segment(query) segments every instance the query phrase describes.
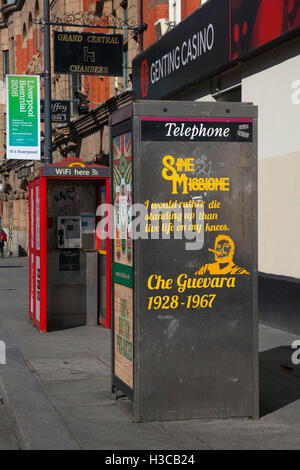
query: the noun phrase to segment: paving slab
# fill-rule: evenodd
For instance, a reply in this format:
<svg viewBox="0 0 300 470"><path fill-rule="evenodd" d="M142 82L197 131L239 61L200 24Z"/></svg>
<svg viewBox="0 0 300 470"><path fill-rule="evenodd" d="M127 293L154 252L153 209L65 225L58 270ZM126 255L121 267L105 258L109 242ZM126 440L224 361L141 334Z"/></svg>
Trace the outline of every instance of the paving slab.
<svg viewBox="0 0 300 470"><path fill-rule="evenodd" d="M72 433L85 449L113 449L124 450L161 449L174 450L191 448L191 443L184 439L180 436L175 438L171 435L158 423L132 423L119 408L115 404L93 407L81 407L77 409L70 410L66 409L61 411L63 417ZM197 440L197 448L206 449L206 445Z"/></svg>
<svg viewBox="0 0 300 470"><path fill-rule="evenodd" d="M18 450L19 448L18 442L16 437L9 422L6 411L4 405L5 404L0 403L0 450Z"/></svg>
<svg viewBox="0 0 300 470"><path fill-rule="evenodd" d="M300 449L300 367L291 363L291 345L297 336L261 324L259 334L260 356L260 394L261 414L259 420L196 420L155 423L134 423L132 416L132 403L125 397L116 402L111 399L110 361L111 332L101 326L76 328L41 334L31 324L27 315L27 260L0 259L0 322L6 329L13 348L9 350L10 366L4 375L6 380L16 377L19 369L11 367L22 362L26 377L22 382L14 385L15 416L26 434L32 426L38 425L40 431L35 433L29 444L41 449L55 446L54 437L48 436L49 426L54 429L58 417L57 435L63 435L59 448L67 448L67 435L78 448L86 449L129 450L149 449L154 450L166 449L174 450L197 449L201 450L218 449ZM47 419L41 409L51 406L51 418ZM2 438L2 445L15 445L13 440L6 441ZM49 440L45 443L39 441L40 437ZM0 368L0 376L3 382L3 374Z"/></svg>
<svg viewBox="0 0 300 470"><path fill-rule="evenodd" d="M106 391L110 392L111 378L107 377L104 381L103 377L90 377L86 380L66 381L62 381L54 382L56 381L48 382L41 382L41 386L43 389L47 396L56 395L60 394L65 395L69 393L86 393L86 394L94 392L96 393Z"/></svg>
<svg viewBox="0 0 300 470"><path fill-rule="evenodd" d="M22 449L39 450L37 449L50 450L56 450L60 449L71 450L76 450L80 448L69 432L65 424L57 412L44 393L40 386L27 366L21 353L14 345L5 330L0 326L0 337L6 344L6 365L1 365L0 376L0 391L7 409L11 425L17 437L19 444Z"/></svg>
<svg viewBox="0 0 300 470"><path fill-rule="evenodd" d="M110 377L110 370L103 362L94 357L71 357L73 358L51 359L29 359L28 364L32 371L39 376L40 380L47 382L53 381L84 380L91 376L97 376Z"/></svg>
<svg viewBox="0 0 300 470"><path fill-rule="evenodd" d="M83 392L72 392L56 394L51 394L51 402L57 409L71 407L71 408L78 407L83 405L88 406L109 405L114 403L112 399L112 393L108 390L103 391Z"/></svg>

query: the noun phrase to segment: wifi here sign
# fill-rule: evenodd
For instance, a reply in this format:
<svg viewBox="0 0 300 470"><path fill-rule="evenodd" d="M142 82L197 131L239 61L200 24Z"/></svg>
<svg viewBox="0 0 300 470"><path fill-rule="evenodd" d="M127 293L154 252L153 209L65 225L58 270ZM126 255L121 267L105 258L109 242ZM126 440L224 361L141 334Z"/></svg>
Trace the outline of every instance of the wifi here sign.
<svg viewBox="0 0 300 470"><path fill-rule="evenodd" d="M87 167L76 166L72 167L41 167L41 176L52 176L73 177L96 177L107 176L107 168L98 167Z"/></svg>

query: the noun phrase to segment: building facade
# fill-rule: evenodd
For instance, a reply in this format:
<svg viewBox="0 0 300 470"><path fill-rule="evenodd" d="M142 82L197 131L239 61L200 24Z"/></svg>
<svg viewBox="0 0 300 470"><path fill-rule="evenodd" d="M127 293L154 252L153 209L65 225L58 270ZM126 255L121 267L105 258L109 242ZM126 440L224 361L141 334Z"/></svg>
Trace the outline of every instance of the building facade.
<svg viewBox="0 0 300 470"><path fill-rule="evenodd" d="M8 235L7 252L15 256L26 255L28 251L28 176L41 163L32 161L12 160L6 160L6 143L5 75L10 74L37 74L41 76L41 98L43 98L43 32L40 21L43 17L43 0L38 0L1 1L0 18L0 157L2 183L0 213L2 224ZM72 100L76 99L75 92L80 91L85 95L88 102L88 110L92 110L103 104L111 97L130 87L129 80L130 71L128 63L137 52L137 41L125 33L123 58L127 61L123 76L116 79L107 77L72 75L60 75L52 73L51 81L52 99L58 99L71 100L71 123L78 118L78 105ZM121 20L135 24L136 16L135 2L100 2L83 0L63 1L52 0L50 3L51 21L71 21L75 23L81 23L87 20L100 24L108 22L114 10ZM66 143L56 153L54 148L54 159L59 160L67 156L80 155L81 138L75 133L76 143L67 132ZM94 160L101 153L99 145L93 143L93 139L89 139L91 142L90 146L84 146L83 152L85 160ZM53 134L59 131L60 125L53 124ZM104 152L107 156L108 145L103 138ZM53 40L51 46L52 70L53 72ZM111 32L111 30L98 29L93 31ZM83 28L70 28L65 29L82 31ZM100 129L95 137L98 144ZM60 26L51 29L62 30ZM97 150L89 153L89 148Z"/></svg>
<svg viewBox="0 0 300 470"><path fill-rule="evenodd" d="M118 107L128 103L132 98L132 61L135 56L172 28L201 4L201 0L192 0L188 2L181 0L49 0L51 20L76 24L90 23L107 26L112 25L111 29L98 29L53 26L51 30L105 32L110 33L117 32L123 34L123 75L118 77L54 74L53 69L53 40L51 44L52 74L51 79L52 99L71 100L71 125L53 125L53 161L59 161L68 156L80 157L85 160L108 164L109 143L108 138L108 122L110 113ZM42 74L44 66L43 29L40 22L43 17L43 0L2 0L0 12L0 157L2 184L0 211L2 211L2 224L8 235L7 251L14 256L25 255L28 251L28 175L41 164L39 162L6 160L5 144L6 136L5 92L5 75L10 74L39 74L41 78L41 99L44 95ZM75 91L81 91L85 96L88 107L87 114L79 117Z"/></svg>
<svg viewBox="0 0 300 470"><path fill-rule="evenodd" d="M135 99L160 99L250 102L258 106L258 223L260 316L262 320L274 326L300 333L300 323L298 313L300 305L300 254L298 249L299 217L299 195L298 175L300 168L300 139L299 134L300 102L300 1L274 0L210 0L135 59L133 68Z"/></svg>

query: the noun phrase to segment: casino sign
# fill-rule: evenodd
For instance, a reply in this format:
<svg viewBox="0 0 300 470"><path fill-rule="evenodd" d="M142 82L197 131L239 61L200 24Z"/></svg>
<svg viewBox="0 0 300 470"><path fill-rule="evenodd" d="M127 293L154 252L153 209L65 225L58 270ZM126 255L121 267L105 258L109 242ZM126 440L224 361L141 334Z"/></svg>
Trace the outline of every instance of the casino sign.
<svg viewBox="0 0 300 470"><path fill-rule="evenodd" d="M266 0L210 0L181 22L133 60L133 86L135 99L160 99L169 98L183 89L206 79L234 65L238 61L245 60L273 46L274 42L279 43L288 39L296 33L300 26L300 1L281 0L277 2ZM273 3L278 4L273 9Z"/></svg>

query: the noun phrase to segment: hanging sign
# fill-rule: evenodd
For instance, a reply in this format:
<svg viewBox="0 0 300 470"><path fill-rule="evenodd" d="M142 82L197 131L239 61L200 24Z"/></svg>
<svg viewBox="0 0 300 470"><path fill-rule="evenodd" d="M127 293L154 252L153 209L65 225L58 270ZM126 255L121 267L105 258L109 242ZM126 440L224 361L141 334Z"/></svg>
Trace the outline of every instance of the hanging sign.
<svg viewBox="0 0 300 470"><path fill-rule="evenodd" d="M36 160L40 160L41 156L40 143L40 77L31 75L6 75L6 99L7 139L6 143L7 147L6 159Z"/></svg>
<svg viewBox="0 0 300 470"><path fill-rule="evenodd" d="M51 103L51 118L52 122L57 123L68 123L70 120L70 101L64 100L52 100ZM41 100L41 121L44 122L44 117L45 109L44 100Z"/></svg>
<svg viewBox="0 0 300 470"><path fill-rule="evenodd" d="M106 76L123 76L122 63L122 55L123 51L122 36L117 34L91 33L65 32L54 31L54 73L65 74L95 75Z"/></svg>

